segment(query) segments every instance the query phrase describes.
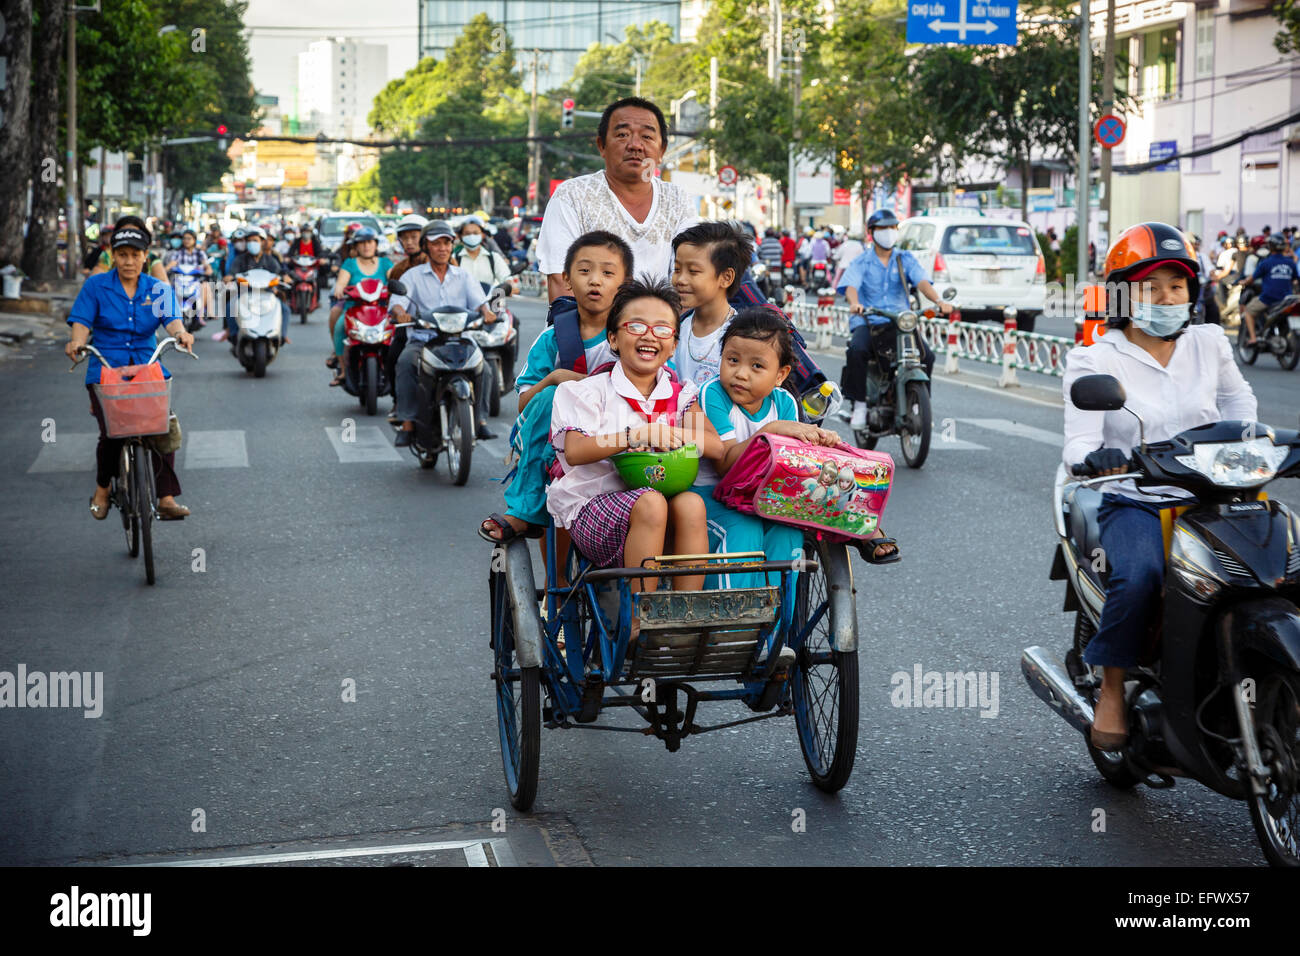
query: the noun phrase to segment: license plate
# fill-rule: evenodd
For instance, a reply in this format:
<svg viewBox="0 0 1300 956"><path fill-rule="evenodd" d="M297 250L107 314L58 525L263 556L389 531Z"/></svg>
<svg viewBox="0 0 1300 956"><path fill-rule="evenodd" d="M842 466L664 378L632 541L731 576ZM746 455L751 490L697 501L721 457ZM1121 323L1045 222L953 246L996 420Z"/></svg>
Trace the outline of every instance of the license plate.
<svg viewBox="0 0 1300 956"><path fill-rule="evenodd" d="M980 283L984 285L995 285L999 283L1001 274L1000 270L980 270Z"/></svg>
<svg viewBox="0 0 1300 956"><path fill-rule="evenodd" d="M1288 317L1290 329L1295 332L1300 332L1300 315L1292 315Z"/></svg>

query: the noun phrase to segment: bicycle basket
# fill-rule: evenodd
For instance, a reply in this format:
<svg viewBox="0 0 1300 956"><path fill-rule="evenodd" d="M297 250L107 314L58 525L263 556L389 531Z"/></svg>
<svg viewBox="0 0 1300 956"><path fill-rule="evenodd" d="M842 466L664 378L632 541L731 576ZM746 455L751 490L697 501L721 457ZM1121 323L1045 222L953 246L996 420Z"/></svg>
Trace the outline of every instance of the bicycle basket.
<svg viewBox="0 0 1300 956"><path fill-rule="evenodd" d="M122 438L143 435L166 434L169 430L170 389L171 381L163 378L161 366L151 364L140 366L126 366L110 369L103 369L100 382L93 387L102 410L107 438Z"/></svg>

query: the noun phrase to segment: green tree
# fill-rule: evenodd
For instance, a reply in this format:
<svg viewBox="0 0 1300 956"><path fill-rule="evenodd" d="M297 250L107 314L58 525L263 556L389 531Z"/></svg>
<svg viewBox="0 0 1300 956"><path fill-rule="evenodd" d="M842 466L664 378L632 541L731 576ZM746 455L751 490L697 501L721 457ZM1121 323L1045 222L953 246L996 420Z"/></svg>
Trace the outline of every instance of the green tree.
<svg viewBox="0 0 1300 956"><path fill-rule="evenodd" d="M380 212L384 209L384 201L380 186L380 169L376 166L368 170L356 180L340 185L335 197L334 206L336 210Z"/></svg>
<svg viewBox="0 0 1300 956"><path fill-rule="evenodd" d="M1300 52L1300 0L1276 0L1272 8L1273 13L1283 28L1274 38L1274 45L1278 51L1284 54Z"/></svg>

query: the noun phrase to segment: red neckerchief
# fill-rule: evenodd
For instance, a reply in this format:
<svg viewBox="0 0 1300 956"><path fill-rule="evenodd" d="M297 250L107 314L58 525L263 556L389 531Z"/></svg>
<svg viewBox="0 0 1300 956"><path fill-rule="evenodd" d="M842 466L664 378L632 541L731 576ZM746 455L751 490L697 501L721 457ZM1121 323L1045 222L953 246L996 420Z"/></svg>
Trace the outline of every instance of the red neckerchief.
<svg viewBox="0 0 1300 956"><path fill-rule="evenodd" d="M655 400L646 399L638 400L621 394L624 399L635 412L645 418L650 425L663 415L667 416L667 423L670 427L675 425L678 399L681 388L680 382L670 381L672 391L669 397ZM651 412L645 412L642 406L648 402L651 406Z"/></svg>

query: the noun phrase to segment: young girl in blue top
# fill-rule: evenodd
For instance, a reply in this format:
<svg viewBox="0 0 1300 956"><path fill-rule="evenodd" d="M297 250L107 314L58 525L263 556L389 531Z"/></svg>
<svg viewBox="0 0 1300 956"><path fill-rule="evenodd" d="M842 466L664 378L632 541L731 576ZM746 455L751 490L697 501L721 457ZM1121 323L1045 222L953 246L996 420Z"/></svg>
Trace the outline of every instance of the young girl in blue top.
<svg viewBox="0 0 1300 956"><path fill-rule="evenodd" d="M386 257L377 255L378 237L372 228L362 227L353 236L354 257L349 257L340 266L332 296L337 302L332 306L330 318L330 330L334 346L334 360L330 367L338 369L332 385L337 386L343 384L344 376L340 360L343 353L346 323L338 320L347 304L340 299L344 290L366 278L377 278L384 282L394 263Z"/></svg>
<svg viewBox="0 0 1300 956"><path fill-rule="evenodd" d="M716 460L702 459L695 489L706 501L711 551L716 553L764 551L771 560L792 560L802 553L803 531L729 508L712 497L713 487L731 469L756 435L763 432L834 447L841 441L837 433L798 421L797 401L781 384L789 374L794 361L793 346L786 322L769 308L757 307L741 311L732 319L722 338L719 377L707 381L701 393L701 405L722 441L722 456ZM763 573L736 574L707 577L706 588L761 587L765 582Z"/></svg>

